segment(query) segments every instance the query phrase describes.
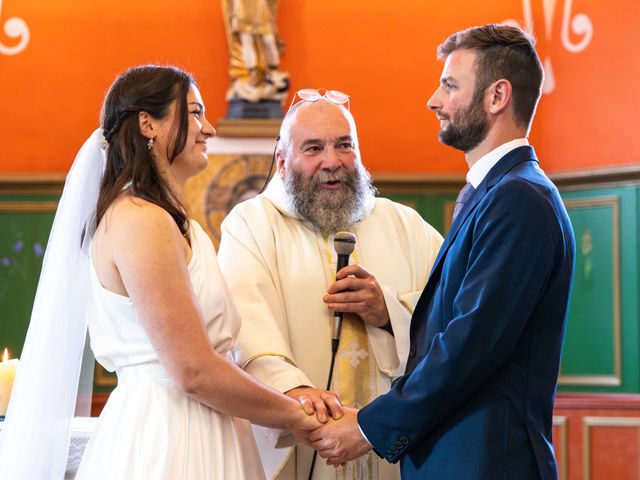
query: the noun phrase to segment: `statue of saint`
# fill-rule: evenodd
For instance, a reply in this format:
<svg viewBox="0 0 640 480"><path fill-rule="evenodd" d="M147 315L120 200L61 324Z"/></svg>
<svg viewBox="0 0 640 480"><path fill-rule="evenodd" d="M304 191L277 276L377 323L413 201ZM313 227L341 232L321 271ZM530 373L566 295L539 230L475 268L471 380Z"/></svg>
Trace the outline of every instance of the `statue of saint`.
<svg viewBox="0 0 640 480"><path fill-rule="evenodd" d="M248 116L246 115L231 115L234 103L277 102L278 107L287 94L289 84L288 73L280 71L280 55L285 46L278 35L275 19L279 0L221 0L229 48L229 71L231 84L227 93L227 99L230 103L230 118ZM247 115L256 118L261 115ZM275 115L264 115L269 118Z"/></svg>

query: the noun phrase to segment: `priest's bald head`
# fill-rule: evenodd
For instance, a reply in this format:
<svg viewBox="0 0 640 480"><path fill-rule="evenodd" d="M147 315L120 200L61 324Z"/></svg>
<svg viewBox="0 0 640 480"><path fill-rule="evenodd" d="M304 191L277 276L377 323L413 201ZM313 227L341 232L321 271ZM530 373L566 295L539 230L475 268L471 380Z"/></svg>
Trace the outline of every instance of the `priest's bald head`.
<svg viewBox="0 0 640 480"><path fill-rule="evenodd" d="M375 193L370 176L361 163L355 122L349 110L322 97L313 102L303 101L294 105L286 115L281 126L280 139L276 155L278 173L282 179L292 208L298 217L310 222L324 232L334 232L346 228L359 221L365 216L370 199Z"/></svg>

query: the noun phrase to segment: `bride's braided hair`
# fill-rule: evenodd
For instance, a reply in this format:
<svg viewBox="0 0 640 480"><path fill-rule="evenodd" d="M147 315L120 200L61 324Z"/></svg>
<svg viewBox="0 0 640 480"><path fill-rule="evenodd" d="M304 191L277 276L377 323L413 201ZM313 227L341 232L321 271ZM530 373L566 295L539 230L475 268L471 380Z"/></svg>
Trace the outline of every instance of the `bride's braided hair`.
<svg viewBox="0 0 640 480"><path fill-rule="evenodd" d="M139 112L146 112L154 118L162 121L169 113L171 104L176 101L176 114L172 129L173 141L169 143L167 157L170 164L183 149L186 142L188 123L187 97L190 86L195 83L190 75L174 67L148 65L129 69L118 77L108 91L103 107L101 123L108 146L105 171L102 179L96 212L96 222L99 223L107 209L125 189L129 188L132 194L157 205L165 210L172 216L183 235L187 234L189 223L183 206L171 190L158 168L152 152L147 145L148 139L143 136L140 130L138 116Z"/></svg>

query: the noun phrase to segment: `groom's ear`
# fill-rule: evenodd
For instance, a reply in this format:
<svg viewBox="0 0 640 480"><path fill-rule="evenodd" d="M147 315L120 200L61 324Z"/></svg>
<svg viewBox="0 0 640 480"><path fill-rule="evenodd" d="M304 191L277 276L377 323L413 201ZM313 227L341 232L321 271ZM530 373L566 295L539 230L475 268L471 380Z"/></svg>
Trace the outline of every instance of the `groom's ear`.
<svg viewBox="0 0 640 480"><path fill-rule="evenodd" d="M510 106L512 105L512 85L507 79L500 79L491 84L487 89L487 93L488 97L487 101L488 105L487 108L489 113L494 114L499 114Z"/></svg>

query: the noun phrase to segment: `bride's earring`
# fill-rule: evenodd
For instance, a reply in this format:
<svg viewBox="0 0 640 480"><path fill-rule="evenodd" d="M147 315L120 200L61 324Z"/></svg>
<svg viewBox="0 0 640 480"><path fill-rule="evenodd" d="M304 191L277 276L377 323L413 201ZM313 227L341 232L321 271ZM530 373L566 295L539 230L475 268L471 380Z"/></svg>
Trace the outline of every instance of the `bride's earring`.
<svg viewBox="0 0 640 480"><path fill-rule="evenodd" d="M156 137L152 137L148 139L147 148L150 152L152 150L155 138Z"/></svg>

